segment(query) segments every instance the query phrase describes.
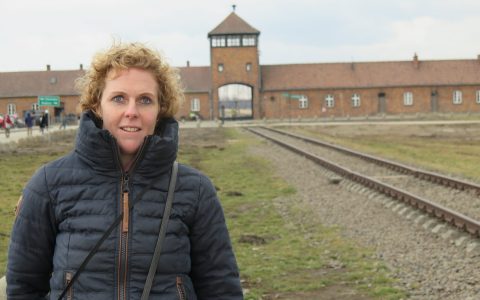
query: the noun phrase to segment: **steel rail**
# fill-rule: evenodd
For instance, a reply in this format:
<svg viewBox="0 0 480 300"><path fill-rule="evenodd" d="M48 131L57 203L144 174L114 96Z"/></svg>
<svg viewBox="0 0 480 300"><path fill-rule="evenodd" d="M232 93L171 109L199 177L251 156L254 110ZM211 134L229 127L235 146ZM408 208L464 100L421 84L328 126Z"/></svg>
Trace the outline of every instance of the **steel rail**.
<svg viewBox="0 0 480 300"><path fill-rule="evenodd" d="M473 219L460 213L447 208L423 198L412 194L406 191L396 188L392 185L386 184L372 178L353 171L309 152L303 150L293 145L286 143L275 138L271 137L251 128L245 128L255 134L271 141L322 166L323 167L344 177L352 181L357 182L367 187L394 199L402 202L441 220L464 231L477 238L480 238L480 222Z"/></svg>

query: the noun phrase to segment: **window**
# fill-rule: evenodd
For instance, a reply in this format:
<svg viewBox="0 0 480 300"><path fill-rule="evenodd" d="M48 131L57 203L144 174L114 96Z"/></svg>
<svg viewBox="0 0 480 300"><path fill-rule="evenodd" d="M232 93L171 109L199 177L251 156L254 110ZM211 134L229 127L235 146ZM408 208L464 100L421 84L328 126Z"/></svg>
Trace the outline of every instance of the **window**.
<svg viewBox="0 0 480 300"><path fill-rule="evenodd" d="M479 104L480 104L480 90L477 90L476 93L476 103Z"/></svg>
<svg viewBox="0 0 480 300"><path fill-rule="evenodd" d="M326 107L334 107L334 97L330 94L328 94L325 98Z"/></svg>
<svg viewBox="0 0 480 300"><path fill-rule="evenodd" d="M255 46L255 36L253 35L244 35L242 38L242 45L245 46Z"/></svg>
<svg viewBox="0 0 480 300"><path fill-rule="evenodd" d="M200 110L200 99L196 98L192 98L194 99L191 99L191 111L194 112L199 112Z"/></svg>
<svg viewBox="0 0 480 300"><path fill-rule="evenodd" d="M299 108L304 109L308 108L308 98L304 96L303 95L300 99L299 97Z"/></svg>
<svg viewBox="0 0 480 300"><path fill-rule="evenodd" d="M462 92L459 90L455 90L453 93L453 100L452 98L453 104L461 104L462 102Z"/></svg>
<svg viewBox="0 0 480 300"><path fill-rule="evenodd" d="M39 110L39 106L38 103L33 103L32 106L32 110L35 111Z"/></svg>
<svg viewBox="0 0 480 300"><path fill-rule="evenodd" d="M360 96L357 94L353 94L351 98L352 107L359 107L360 105Z"/></svg>
<svg viewBox="0 0 480 300"><path fill-rule="evenodd" d="M216 37L212 37L212 47L225 47L225 36L214 36Z"/></svg>
<svg viewBox="0 0 480 300"><path fill-rule="evenodd" d="M240 46L240 36L228 36L227 39L227 47L235 47Z"/></svg>
<svg viewBox="0 0 480 300"><path fill-rule="evenodd" d="M251 63L246 63L246 70L247 72L251 71L252 65Z"/></svg>
<svg viewBox="0 0 480 300"><path fill-rule="evenodd" d="M222 64L218 64L218 72L223 72L224 69L224 65Z"/></svg>
<svg viewBox="0 0 480 300"><path fill-rule="evenodd" d="M8 115L12 115L16 114L16 108L15 104L11 103L7 105L7 113Z"/></svg>
<svg viewBox="0 0 480 300"><path fill-rule="evenodd" d="M411 92L405 92L403 95L403 102L405 106L409 106L413 105L413 93Z"/></svg>

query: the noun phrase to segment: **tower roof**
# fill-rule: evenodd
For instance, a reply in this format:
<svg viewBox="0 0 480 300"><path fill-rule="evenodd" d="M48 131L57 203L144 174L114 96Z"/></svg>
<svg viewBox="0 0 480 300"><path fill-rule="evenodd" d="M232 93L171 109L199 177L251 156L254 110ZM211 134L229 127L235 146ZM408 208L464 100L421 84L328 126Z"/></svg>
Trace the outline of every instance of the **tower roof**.
<svg viewBox="0 0 480 300"><path fill-rule="evenodd" d="M208 33L208 37L213 35L234 34L254 34L259 35L261 31L259 31L250 25L236 14L232 12L216 27Z"/></svg>

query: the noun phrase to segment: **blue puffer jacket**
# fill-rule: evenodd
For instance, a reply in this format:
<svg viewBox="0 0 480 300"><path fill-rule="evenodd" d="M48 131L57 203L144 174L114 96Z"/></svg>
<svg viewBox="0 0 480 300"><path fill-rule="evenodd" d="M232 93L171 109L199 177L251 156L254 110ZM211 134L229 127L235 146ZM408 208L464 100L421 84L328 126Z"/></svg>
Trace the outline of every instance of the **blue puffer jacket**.
<svg viewBox="0 0 480 300"><path fill-rule="evenodd" d="M120 224L105 241L63 299L140 299L154 250L165 203L172 164L176 158L178 143L178 124L173 120L166 120L159 127L156 135L147 137L130 172L126 175L121 169L115 139L96 121L91 113L85 113L82 118L76 141L75 151L40 168L25 187L12 233L8 256L7 277L7 289L8 299L57 299L61 292L89 252L105 231L121 213L129 201L135 201L138 194L154 181L153 185L131 211L125 214ZM243 299L237 267L223 213L214 188L209 179L198 171L180 164L172 211L159 263L149 299L206 299L210 300Z"/></svg>

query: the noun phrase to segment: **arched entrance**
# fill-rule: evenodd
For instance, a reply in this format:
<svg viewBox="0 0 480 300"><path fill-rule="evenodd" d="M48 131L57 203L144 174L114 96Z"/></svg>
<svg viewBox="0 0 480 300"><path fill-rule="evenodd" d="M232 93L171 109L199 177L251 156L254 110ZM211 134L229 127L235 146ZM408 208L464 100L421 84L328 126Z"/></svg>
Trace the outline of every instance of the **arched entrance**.
<svg viewBox="0 0 480 300"><path fill-rule="evenodd" d="M219 102L219 114L220 118L227 119L235 120L242 119L251 119L253 116L252 105L253 91L252 87L244 84L228 84L218 88Z"/></svg>

